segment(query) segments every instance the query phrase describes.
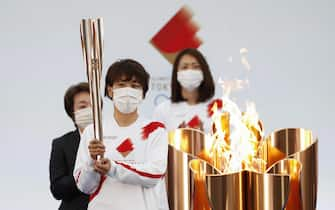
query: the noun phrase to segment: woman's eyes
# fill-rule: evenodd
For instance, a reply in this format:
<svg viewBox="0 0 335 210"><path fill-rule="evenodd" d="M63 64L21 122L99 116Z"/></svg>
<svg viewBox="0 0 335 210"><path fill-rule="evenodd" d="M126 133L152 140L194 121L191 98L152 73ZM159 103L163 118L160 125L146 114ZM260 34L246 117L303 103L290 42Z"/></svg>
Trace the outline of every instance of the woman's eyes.
<svg viewBox="0 0 335 210"><path fill-rule="evenodd" d="M123 87L127 85L124 83L117 83L118 88L119 87Z"/></svg>
<svg viewBox="0 0 335 210"><path fill-rule="evenodd" d="M133 88L138 89L142 88L141 87L141 85L139 84L134 84L130 86Z"/></svg>
<svg viewBox="0 0 335 210"><path fill-rule="evenodd" d="M140 89L142 86L141 85L136 83L136 84L122 83L117 83L116 86L119 87L131 87L136 89Z"/></svg>
<svg viewBox="0 0 335 210"><path fill-rule="evenodd" d="M192 65L193 69L200 69L201 68L200 65L193 65L193 67Z"/></svg>
<svg viewBox="0 0 335 210"><path fill-rule="evenodd" d="M181 66L181 69L184 70L192 68L193 69L200 69L201 68L199 64L196 64L192 65L187 65Z"/></svg>

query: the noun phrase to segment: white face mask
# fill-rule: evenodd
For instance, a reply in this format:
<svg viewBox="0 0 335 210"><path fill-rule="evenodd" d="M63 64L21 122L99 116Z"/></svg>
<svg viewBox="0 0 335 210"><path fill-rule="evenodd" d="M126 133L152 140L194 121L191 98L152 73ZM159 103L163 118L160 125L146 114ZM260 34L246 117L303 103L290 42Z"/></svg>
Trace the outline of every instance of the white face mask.
<svg viewBox="0 0 335 210"><path fill-rule="evenodd" d="M79 127L77 128L83 129L87 127L88 125L93 123L93 118L92 109L91 107L87 107L87 108L80 109L75 112L74 113L75 124Z"/></svg>
<svg viewBox="0 0 335 210"><path fill-rule="evenodd" d="M204 78L203 77L203 72L200 70L189 69L185 70L182 70L177 72L177 79L179 83L180 83L182 87L189 91L192 91L199 87Z"/></svg>
<svg viewBox="0 0 335 210"><path fill-rule="evenodd" d="M114 104L119 111L125 114L127 114L131 113L135 111L142 100L143 92L143 90L142 89L138 89L127 87L123 88L121 88L113 89L113 100Z"/></svg>

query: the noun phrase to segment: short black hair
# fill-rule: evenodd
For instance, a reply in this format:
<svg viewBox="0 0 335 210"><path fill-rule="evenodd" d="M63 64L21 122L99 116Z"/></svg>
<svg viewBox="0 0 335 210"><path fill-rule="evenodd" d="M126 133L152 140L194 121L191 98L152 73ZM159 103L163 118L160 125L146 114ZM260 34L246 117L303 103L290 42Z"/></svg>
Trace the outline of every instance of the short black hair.
<svg viewBox="0 0 335 210"><path fill-rule="evenodd" d="M76 84L69 87L65 93L64 98L64 107L67 114L74 122L74 97L78 94L82 92L86 92L89 93L89 84L86 82L83 82Z"/></svg>
<svg viewBox="0 0 335 210"><path fill-rule="evenodd" d="M104 95L108 97L108 86L112 86L113 85L115 81L119 81L124 75L126 81L130 81L134 78L140 83L143 89L143 98L145 98L145 96L148 90L150 76L142 65L138 62L132 59L122 59L113 63L108 69L105 79L105 88Z"/></svg>
<svg viewBox="0 0 335 210"><path fill-rule="evenodd" d="M202 70L204 78L202 82L198 88L198 93L199 91L197 102L204 102L208 100L214 96L215 90L215 86L211 72L208 64L205 58L199 50L192 48L187 48L183 50L177 55L177 56L173 64L172 76L171 81L171 101L175 103L180 102L185 100L182 96L181 86L179 82L177 80L177 76L178 68L181 58L185 55L190 55L192 56L199 62L201 70Z"/></svg>

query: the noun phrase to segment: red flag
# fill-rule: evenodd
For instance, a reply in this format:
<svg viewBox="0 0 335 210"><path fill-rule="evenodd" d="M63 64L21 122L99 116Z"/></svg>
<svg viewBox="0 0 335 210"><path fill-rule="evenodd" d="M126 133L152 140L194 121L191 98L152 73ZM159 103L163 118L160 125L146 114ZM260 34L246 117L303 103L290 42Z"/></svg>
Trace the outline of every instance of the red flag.
<svg viewBox="0 0 335 210"><path fill-rule="evenodd" d="M158 33L154 35L150 42L170 63L173 63L176 56L179 52L186 48L197 48L203 43L197 36L196 38L196 33L199 29L198 25L191 20L193 15L191 11L185 6L183 6L166 24Z"/></svg>

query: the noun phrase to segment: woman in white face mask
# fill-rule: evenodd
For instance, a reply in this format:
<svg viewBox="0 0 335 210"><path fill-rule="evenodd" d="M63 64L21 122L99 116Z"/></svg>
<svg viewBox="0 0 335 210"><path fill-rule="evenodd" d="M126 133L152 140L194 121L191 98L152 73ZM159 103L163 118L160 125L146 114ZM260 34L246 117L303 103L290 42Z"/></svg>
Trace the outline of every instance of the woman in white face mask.
<svg viewBox="0 0 335 210"><path fill-rule="evenodd" d="M62 210L86 209L88 204L89 198L88 196L77 189L75 180L73 176L73 170L81 135L86 126L92 123L92 115L89 90L89 86L87 82L83 82L72 86L67 90L64 96L64 107L67 114L75 124L76 129L65 134L53 140L52 145L49 168L50 178L50 189L53 195L58 200L62 200L59 209Z"/></svg>
<svg viewBox="0 0 335 210"><path fill-rule="evenodd" d="M213 103L209 100L214 96L215 87L208 63L199 50L189 48L180 52L176 58L173 67L171 82L171 100L162 103L154 110L153 118L162 122L165 124L168 130L173 130L177 128L183 128L187 127L199 129L209 132L210 130L210 114L208 111Z"/></svg>
<svg viewBox="0 0 335 210"><path fill-rule="evenodd" d="M89 126L84 132L79 148L74 173L74 177L76 177L78 188L83 192L91 195L88 209L113 210L121 209L128 210L138 209L141 210L149 210L168 209L161 206L167 206L167 201L163 179L165 174L167 163L167 134L164 124L156 121L150 121L141 117L137 110L138 106L144 98L148 89L149 75L141 64L136 61L129 59L125 59L116 62L110 66L106 75L105 86L105 95L112 100L114 108L114 113L110 116L103 116L103 142L93 139L94 135L93 127ZM160 194L157 194L157 185L159 189ZM104 156L100 159L97 159L98 156Z"/></svg>

